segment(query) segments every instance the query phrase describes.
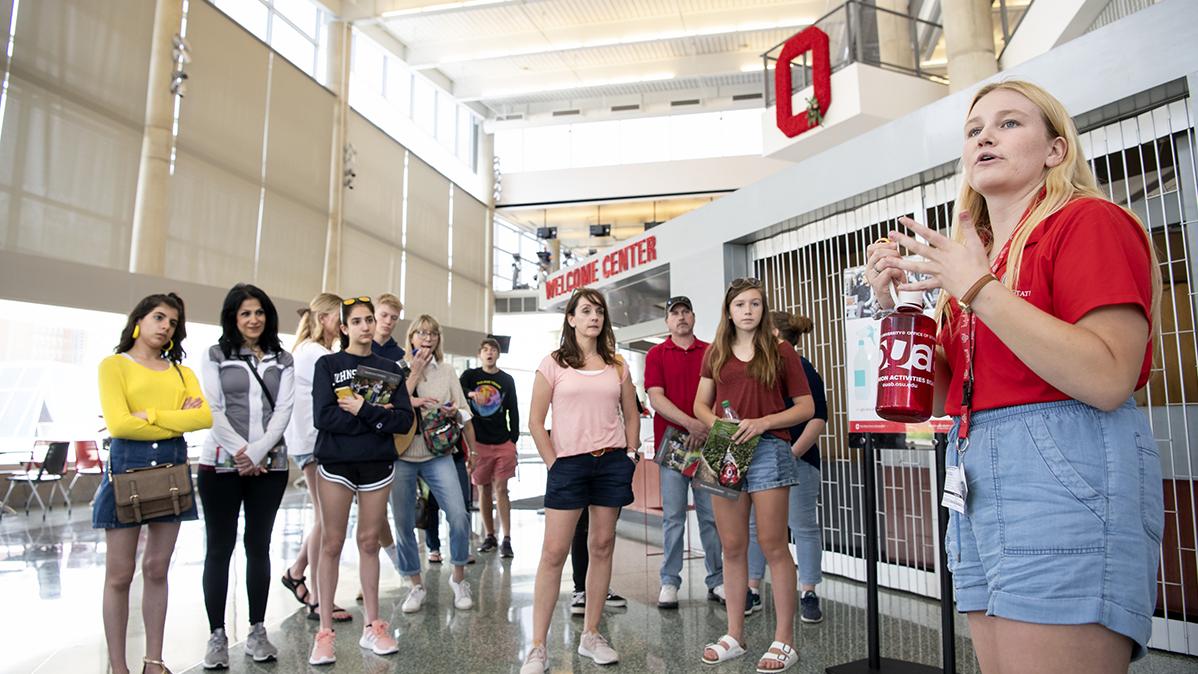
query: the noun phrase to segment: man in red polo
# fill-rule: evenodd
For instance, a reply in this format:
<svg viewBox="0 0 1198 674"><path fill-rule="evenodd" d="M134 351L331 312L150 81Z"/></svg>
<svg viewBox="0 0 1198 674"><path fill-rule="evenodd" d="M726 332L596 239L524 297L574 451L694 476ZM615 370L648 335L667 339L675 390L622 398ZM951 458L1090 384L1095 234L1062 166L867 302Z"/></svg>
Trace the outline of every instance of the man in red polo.
<svg viewBox="0 0 1198 674"><path fill-rule="evenodd" d="M696 447L705 440L708 427L690 414L693 409L702 363L708 344L696 338L693 332L695 319L691 302L685 295L668 299L666 321L669 337L649 351L646 357L644 382L654 413L655 446L659 446L667 428L673 426L690 433L692 442ZM677 609L688 506L688 490L693 494L707 574L705 581L708 589L707 598L713 601L724 601L722 551L716 528L709 493L691 488L691 480L677 471L662 467L660 471L663 523L664 554L660 572L661 584L658 607L664 609Z"/></svg>

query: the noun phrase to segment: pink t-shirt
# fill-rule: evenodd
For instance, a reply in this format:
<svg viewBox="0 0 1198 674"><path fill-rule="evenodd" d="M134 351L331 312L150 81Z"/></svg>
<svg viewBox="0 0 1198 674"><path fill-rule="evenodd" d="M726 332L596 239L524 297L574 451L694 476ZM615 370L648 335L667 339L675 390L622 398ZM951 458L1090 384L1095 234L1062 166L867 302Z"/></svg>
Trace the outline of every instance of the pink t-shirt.
<svg viewBox="0 0 1198 674"><path fill-rule="evenodd" d="M602 370L580 370L560 366L551 355L544 358L537 370L547 381L551 389L552 441L555 454L559 458L583 454L605 448L624 447L627 443L620 407L621 378L615 366L608 366ZM625 365L622 374L623 380L629 376L628 369Z"/></svg>

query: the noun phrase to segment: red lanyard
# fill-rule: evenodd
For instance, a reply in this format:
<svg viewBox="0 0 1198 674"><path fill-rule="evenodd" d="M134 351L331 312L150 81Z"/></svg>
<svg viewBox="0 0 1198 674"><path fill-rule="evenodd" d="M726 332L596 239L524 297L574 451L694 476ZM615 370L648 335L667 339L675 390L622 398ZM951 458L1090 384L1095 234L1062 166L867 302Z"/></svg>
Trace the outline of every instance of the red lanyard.
<svg viewBox="0 0 1198 674"><path fill-rule="evenodd" d="M965 373L962 388L961 411L957 437L958 442L957 451L962 454L966 451L969 443L969 434L972 403L975 382L974 367L976 340L976 316L971 309L964 309L963 324L961 332L961 341L963 350ZM997 270L1005 266L1009 251L1010 238L991 266L991 271L997 275Z"/></svg>

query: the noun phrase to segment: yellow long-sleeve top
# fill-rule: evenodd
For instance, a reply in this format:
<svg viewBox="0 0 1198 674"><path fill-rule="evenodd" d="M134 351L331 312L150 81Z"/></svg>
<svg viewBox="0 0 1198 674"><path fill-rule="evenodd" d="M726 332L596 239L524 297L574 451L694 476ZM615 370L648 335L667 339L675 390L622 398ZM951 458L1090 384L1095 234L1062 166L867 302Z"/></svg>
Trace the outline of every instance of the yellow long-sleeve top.
<svg viewBox="0 0 1198 674"><path fill-rule="evenodd" d="M189 368L181 366L158 371L143 366L123 353L104 358L99 367L99 388L102 411L110 435L115 438L151 441L177 437L187 432L208 428L212 425L211 411L206 401L199 408L184 410L180 408L187 396L204 400L201 387L195 375ZM147 419L143 420L133 415L137 411L145 411Z"/></svg>

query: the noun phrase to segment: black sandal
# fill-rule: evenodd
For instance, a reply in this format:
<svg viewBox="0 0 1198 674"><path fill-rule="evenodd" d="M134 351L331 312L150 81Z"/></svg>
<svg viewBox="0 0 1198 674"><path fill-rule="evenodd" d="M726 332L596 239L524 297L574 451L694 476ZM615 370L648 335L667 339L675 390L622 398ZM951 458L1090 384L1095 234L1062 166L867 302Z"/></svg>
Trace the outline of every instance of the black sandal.
<svg viewBox="0 0 1198 674"><path fill-rule="evenodd" d="M333 622L349 622L353 620L353 616L349 612L342 608L334 605L332 616ZM308 611L307 620L320 621L318 605L307 605Z"/></svg>
<svg viewBox="0 0 1198 674"><path fill-rule="evenodd" d="M306 606L310 606L306 600L310 597L310 592L305 584L306 577L302 576L297 579L290 576L290 572L287 568L281 579L282 584L289 590L295 599ZM298 590L302 587L304 592L302 597Z"/></svg>

